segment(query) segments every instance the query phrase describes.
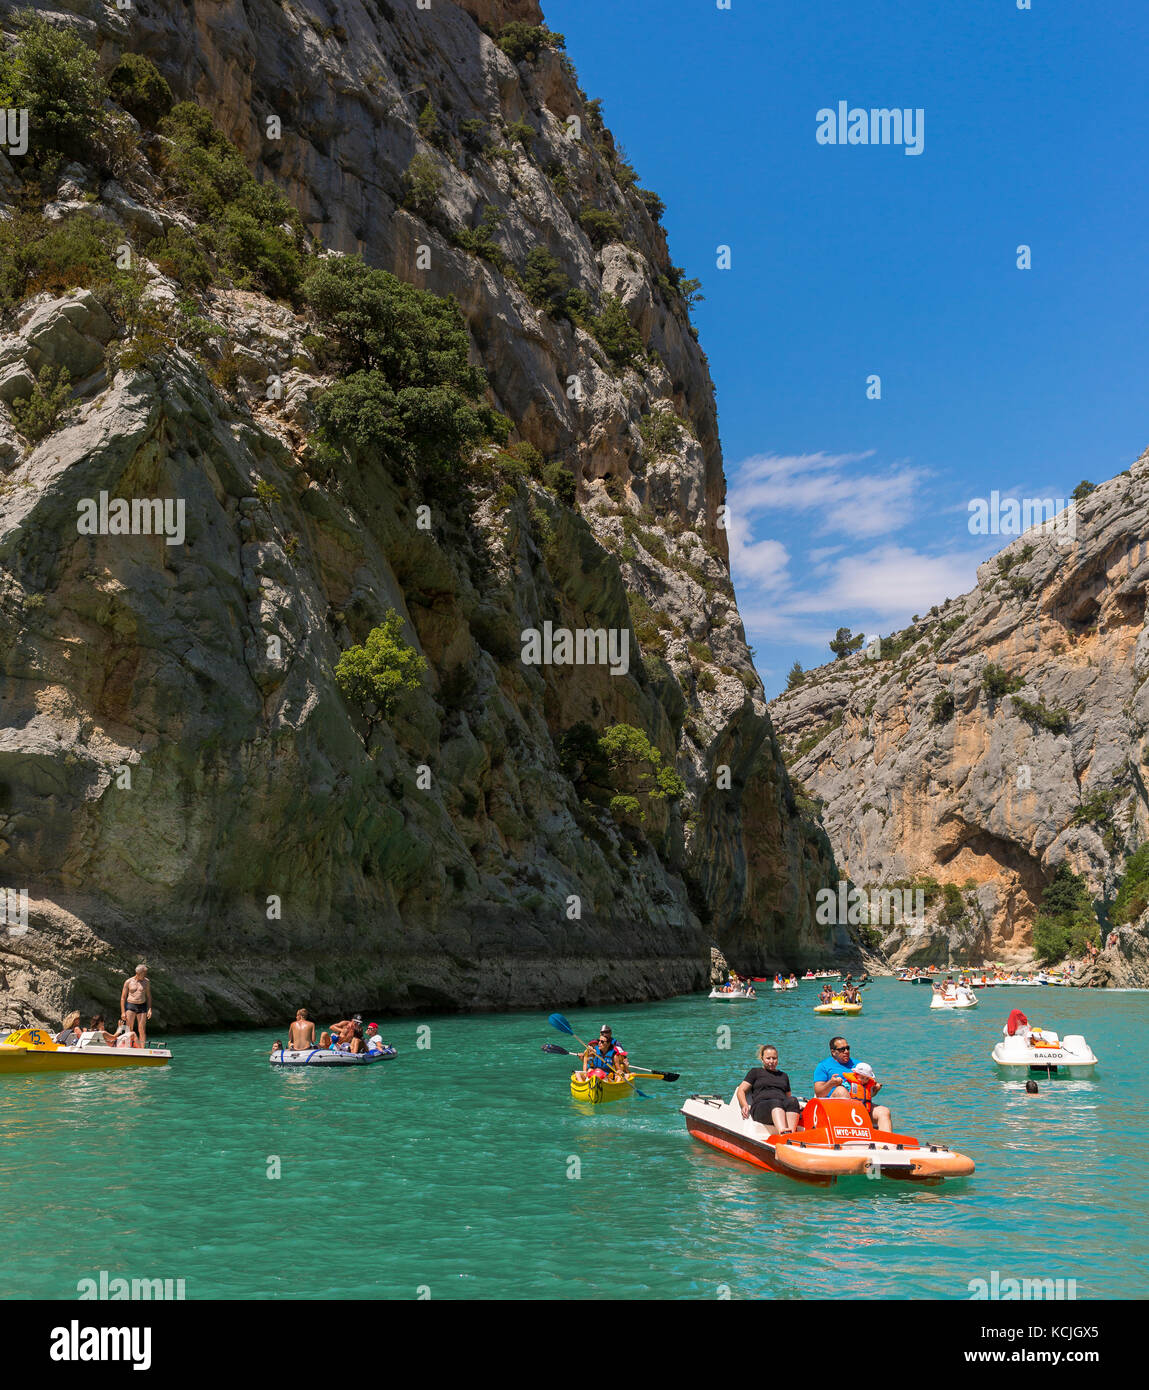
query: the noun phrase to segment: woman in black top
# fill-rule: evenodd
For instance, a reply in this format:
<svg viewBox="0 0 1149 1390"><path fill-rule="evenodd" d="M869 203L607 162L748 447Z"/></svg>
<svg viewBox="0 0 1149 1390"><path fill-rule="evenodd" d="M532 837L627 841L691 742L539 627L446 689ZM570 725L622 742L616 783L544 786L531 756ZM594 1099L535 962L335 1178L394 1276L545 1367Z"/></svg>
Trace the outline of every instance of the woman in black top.
<svg viewBox="0 0 1149 1390"><path fill-rule="evenodd" d="M772 1045L764 1045L757 1050L761 1065L750 1070L736 1092L736 1100L743 1117L771 1126L778 1132L791 1132L797 1129L802 1106L790 1090L790 1082L787 1074L778 1069L778 1050Z"/></svg>

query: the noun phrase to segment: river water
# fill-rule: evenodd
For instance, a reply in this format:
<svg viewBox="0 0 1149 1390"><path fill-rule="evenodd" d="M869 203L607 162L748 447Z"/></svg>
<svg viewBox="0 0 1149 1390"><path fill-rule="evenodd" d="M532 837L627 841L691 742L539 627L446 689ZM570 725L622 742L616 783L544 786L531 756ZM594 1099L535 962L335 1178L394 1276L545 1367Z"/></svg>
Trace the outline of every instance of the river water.
<svg viewBox="0 0 1149 1390"><path fill-rule="evenodd" d="M812 1015L816 985L743 1003L713 1003L704 996L566 1015L584 1039L607 1020L635 1062L682 1073L678 1083L641 1082L646 1098L593 1107L570 1100L567 1059L541 1053L543 1042L569 1042L547 1026L546 1012L380 1020L383 1036L400 1050L396 1060L347 1071L280 1072L265 1061L275 1031L174 1035L172 1065L146 1072L4 1078L0 1083L0 1173L8 1222L0 1263L3 1297L74 1299L84 1278L183 1279L186 1298L642 1298L917 1297L969 1299L972 1281L1002 1277L1074 1280L1078 1299L1149 1295L1144 1258L1149 1232L1140 1149L1149 1128L1149 1100L1134 1071L1134 1044L1149 1020L1149 994L1038 988L985 989L978 1010L930 1013L928 990L879 979L864 992L865 1012L839 1029L882 1079L897 1130L965 1151L977 1161L973 1178L930 1188L860 1179L817 1190L735 1161L689 1138L677 1108L691 1091L731 1095L764 1041L776 1044L796 1091L809 1094L814 1065L826 1055L831 1021ZM1083 1033L1102 1063L1094 1080L1043 1080L1038 1098L996 1072L989 1053L1011 1007L1062 1034Z"/></svg>

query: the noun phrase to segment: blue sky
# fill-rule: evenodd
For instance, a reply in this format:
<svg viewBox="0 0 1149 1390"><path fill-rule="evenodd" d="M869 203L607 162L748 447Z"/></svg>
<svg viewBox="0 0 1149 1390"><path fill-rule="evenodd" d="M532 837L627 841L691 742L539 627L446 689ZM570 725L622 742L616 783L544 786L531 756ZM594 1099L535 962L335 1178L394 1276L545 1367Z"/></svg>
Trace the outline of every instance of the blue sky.
<svg viewBox="0 0 1149 1390"><path fill-rule="evenodd" d="M728 12L711 0L542 0L549 25L565 34L584 89L603 100L605 118L646 185L664 197L672 258L702 280L706 299L694 313L715 381L732 511L731 550L738 599L768 695L782 689L790 663L821 664L837 626L883 634L974 584L976 565L1010 539L969 535L967 503L974 497L1066 498L1082 477L1098 483L1127 467L1149 443L1149 110L1142 71L1149 44L1149 7L1139 0L1083 5L1074 0L1037 0L1024 12L1011 0L963 0L960 6L888 0L733 0ZM817 111L849 106L923 109L925 144L917 157L894 145L818 145ZM716 270L716 247L732 247L733 269ZM1032 247L1032 269L1017 269L1017 246ZM880 375L882 400L866 399L869 375Z"/></svg>

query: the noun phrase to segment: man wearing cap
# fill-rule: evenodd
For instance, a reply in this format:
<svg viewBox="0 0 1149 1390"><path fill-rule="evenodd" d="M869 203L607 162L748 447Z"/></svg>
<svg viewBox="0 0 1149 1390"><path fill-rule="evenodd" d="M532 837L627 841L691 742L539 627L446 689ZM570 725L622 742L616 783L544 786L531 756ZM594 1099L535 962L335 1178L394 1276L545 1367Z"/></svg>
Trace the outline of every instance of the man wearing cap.
<svg viewBox="0 0 1149 1390"><path fill-rule="evenodd" d="M384 1044L379 1034L377 1023L373 1022L368 1025L366 1032L366 1044L368 1052L382 1052L384 1049Z"/></svg>
<svg viewBox="0 0 1149 1390"><path fill-rule="evenodd" d="M842 1037L836 1036L830 1039L830 1056L816 1066L814 1074L814 1093L817 1098L852 1098L844 1073L852 1072L861 1075L866 1083L875 1075L869 1064L853 1062L848 1042ZM876 1128L892 1132L893 1124L889 1107L873 1105L872 1098L883 1085L875 1079L869 1090L870 1100L865 1102L871 1114Z"/></svg>

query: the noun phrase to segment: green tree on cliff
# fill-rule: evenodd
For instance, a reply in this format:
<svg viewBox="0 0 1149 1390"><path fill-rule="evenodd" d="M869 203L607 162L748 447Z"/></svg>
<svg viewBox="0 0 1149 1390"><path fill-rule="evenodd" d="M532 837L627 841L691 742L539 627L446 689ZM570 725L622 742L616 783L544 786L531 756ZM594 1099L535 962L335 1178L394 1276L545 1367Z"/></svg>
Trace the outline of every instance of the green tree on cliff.
<svg viewBox="0 0 1149 1390"><path fill-rule="evenodd" d="M836 659L841 659L858 651L864 643L864 634L853 635L850 629L846 627L841 627L837 630L835 638L829 642L830 649L835 655Z"/></svg>
<svg viewBox="0 0 1149 1390"><path fill-rule="evenodd" d="M370 632L364 644L352 647L343 652L335 668L335 681L343 695L363 713L367 723L365 746L369 745L374 728L394 715L405 696L421 687L427 662L402 636L403 620L395 610L389 609L380 625Z"/></svg>

